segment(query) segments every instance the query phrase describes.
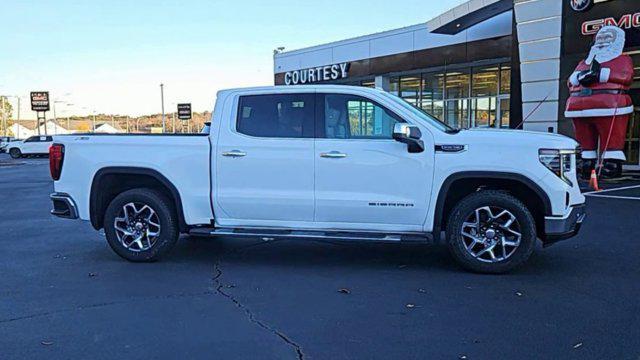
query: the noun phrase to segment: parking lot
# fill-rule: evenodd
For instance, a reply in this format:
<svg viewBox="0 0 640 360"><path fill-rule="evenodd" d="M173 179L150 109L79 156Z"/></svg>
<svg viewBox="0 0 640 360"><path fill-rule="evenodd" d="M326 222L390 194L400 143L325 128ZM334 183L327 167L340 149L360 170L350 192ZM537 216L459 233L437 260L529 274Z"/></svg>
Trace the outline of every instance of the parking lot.
<svg viewBox="0 0 640 360"><path fill-rule="evenodd" d="M338 359L498 359L502 358L639 359L640 353L640 231L637 224L640 211L640 189L632 187L588 197L588 217L579 237L539 250L524 268L510 275L491 276L466 273L456 266L444 247L409 244L336 243L287 240L267 242L231 239L203 239L183 237L172 255L157 264L134 264L123 261L112 252L103 237L87 223L52 218L49 214L52 185L46 159L11 160L3 153L0 162L0 359L45 358L49 359L88 358Z"/></svg>

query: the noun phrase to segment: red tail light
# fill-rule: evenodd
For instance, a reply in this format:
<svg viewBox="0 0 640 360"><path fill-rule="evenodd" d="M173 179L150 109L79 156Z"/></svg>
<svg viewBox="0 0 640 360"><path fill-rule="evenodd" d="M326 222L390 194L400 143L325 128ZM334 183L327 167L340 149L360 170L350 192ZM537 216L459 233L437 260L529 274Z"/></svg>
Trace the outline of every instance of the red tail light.
<svg viewBox="0 0 640 360"><path fill-rule="evenodd" d="M60 144L53 144L49 149L49 161L51 177L55 181L59 180L61 174L64 158L64 154L65 150L64 145Z"/></svg>

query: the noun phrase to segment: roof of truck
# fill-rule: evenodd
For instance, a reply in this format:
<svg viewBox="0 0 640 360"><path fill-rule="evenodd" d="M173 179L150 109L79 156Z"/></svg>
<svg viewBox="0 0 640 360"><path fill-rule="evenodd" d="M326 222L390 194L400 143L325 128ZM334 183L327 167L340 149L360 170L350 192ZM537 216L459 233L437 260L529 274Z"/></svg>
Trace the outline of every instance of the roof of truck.
<svg viewBox="0 0 640 360"><path fill-rule="evenodd" d="M321 89L325 91L337 90L341 89L344 90L349 89L361 91L382 92L382 90L357 86L330 84L317 84L315 85L292 85L288 86L284 85L272 86L248 87L242 88L234 88L221 90L217 93L240 92L261 92L265 91L284 92L289 92L299 90L304 90L308 91Z"/></svg>

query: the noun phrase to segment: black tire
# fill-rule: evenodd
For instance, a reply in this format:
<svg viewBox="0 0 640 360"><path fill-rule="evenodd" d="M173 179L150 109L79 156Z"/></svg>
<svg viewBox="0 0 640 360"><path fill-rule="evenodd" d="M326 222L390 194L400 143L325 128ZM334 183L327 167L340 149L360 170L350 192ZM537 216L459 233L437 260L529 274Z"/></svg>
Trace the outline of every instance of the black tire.
<svg viewBox="0 0 640 360"><path fill-rule="evenodd" d="M17 159L22 157L23 156L20 149L18 148L11 148L9 151L10 156L14 159Z"/></svg>
<svg viewBox="0 0 640 360"><path fill-rule="evenodd" d="M152 262L158 260L172 249L177 242L179 237L179 228L175 208L171 200L159 192L155 190L144 188L138 188L123 192L114 198L106 209L104 219L104 228L107 241L110 246L118 255L127 260L134 262ZM124 246L118 238L115 227L114 222L121 212L124 206L129 203L135 203L147 205L155 211L160 225L160 230L155 242L149 249L138 251L133 251Z"/></svg>
<svg viewBox="0 0 640 360"><path fill-rule="evenodd" d="M535 221L530 211L521 201L505 192L489 190L474 193L462 199L451 212L448 219L446 231L448 245L451 253L457 262L464 268L473 272L493 274L506 273L524 264L532 255L537 239ZM515 249L512 254L505 259L495 262L484 262L475 257L468 251L464 241L470 241L461 234L463 224L469 217L475 215L475 210L487 206L501 208L510 212L516 218L521 235L520 244ZM479 247L487 246L480 243Z"/></svg>

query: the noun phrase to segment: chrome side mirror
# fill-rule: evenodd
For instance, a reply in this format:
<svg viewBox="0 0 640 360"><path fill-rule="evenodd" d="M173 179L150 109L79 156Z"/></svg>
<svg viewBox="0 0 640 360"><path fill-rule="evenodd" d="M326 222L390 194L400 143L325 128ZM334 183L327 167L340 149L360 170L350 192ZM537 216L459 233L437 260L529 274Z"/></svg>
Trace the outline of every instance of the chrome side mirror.
<svg viewBox="0 0 640 360"><path fill-rule="evenodd" d="M415 126L404 123L398 123L394 125L393 140L407 144L408 149L409 153L419 153L424 151L424 143L421 139L422 134L419 128Z"/></svg>

